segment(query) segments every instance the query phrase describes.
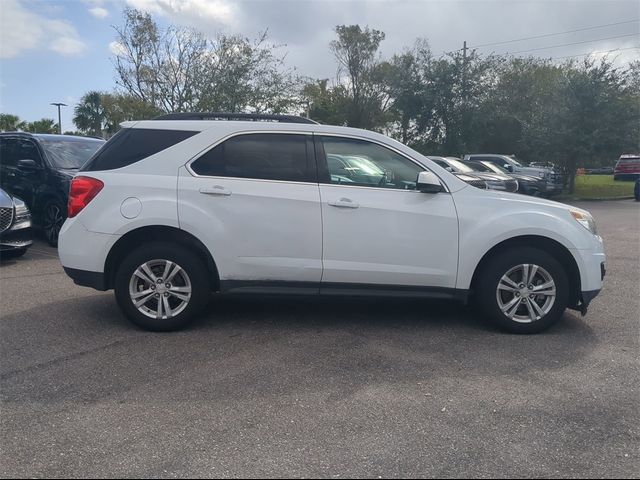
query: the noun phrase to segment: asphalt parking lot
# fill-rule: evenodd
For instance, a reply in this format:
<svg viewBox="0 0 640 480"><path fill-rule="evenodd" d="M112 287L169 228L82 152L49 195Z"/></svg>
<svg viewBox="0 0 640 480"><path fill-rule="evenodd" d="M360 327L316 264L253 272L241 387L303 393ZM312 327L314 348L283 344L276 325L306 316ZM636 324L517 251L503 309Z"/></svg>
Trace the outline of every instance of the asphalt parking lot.
<svg viewBox="0 0 640 480"><path fill-rule="evenodd" d="M544 334L533 336L506 335L481 322L471 309L446 302L369 299L214 298L205 316L186 332L153 335L133 328L121 315L111 294L75 286L63 273L54 250L39 241L22 259L3 262L0 268L1 319L0 352L1 433L0 476L4 477L192 477L215 476L252 477L405 477L637 477L640 467L640 348L640 205L630 201L580 204L593 212L606 242L608 270L605 287L585 318L568 310L563 322Z"/></svg>

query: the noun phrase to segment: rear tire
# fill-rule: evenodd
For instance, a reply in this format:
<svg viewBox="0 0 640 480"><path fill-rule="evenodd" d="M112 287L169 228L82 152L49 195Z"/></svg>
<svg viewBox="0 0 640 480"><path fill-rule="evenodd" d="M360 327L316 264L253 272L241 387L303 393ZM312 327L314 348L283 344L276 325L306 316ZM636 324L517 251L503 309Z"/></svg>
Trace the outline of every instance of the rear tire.
<svg viewBox="0 0 640 480"><path fill-rule="evenodd" d="M179 244L158 242L142 245L128 255L121 263L117 271L115 281L115 295L121 309L133 323L143 329L151 331L173 331L185 328L191 323L199 311L206 305L211 293L209 276L206 268L198 257Z"/></svg>
<svg viewBox="0 0 640 480"><path fill-rule="evenodd" d="M542 332L557 322L562 316L568 304L569 294L569 282L563 266L549 253L535 248L521 247L508 250L492 258L480 274L476 282L476 300L486 315L499 327L512 333L523 334L530 334Z"/></svg>
<svg viewBox="0 0 640 480"><path fill-rule="evenodd" d="M59 234L61 228L67 217L67 213L66 206L59 200L53 199L48 201L45 205L43 213L43 230L48 244L53 247L57 247Z"/></svg>

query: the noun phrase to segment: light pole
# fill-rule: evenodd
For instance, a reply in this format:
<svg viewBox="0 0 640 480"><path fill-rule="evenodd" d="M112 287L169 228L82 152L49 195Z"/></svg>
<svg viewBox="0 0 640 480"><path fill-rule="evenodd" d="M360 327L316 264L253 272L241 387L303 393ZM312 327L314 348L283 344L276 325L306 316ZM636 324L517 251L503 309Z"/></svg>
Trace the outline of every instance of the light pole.
<svg viewBox="0 0 640 480"><path fill-rule="evenodd" d="M62 134L61 117L61 107L66 107L67 105L63 103L51 103L51 105L56 106L57 106L58 110L58 120L59 120L58 124L59 130L59 134Z"/></svg>

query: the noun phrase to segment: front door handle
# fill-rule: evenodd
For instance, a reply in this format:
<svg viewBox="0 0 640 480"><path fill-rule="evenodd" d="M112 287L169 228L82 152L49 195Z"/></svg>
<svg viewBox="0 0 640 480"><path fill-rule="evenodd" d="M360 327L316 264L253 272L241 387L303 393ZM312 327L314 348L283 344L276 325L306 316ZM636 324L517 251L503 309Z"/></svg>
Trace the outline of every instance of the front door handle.
<svg viewBox="0 0 640 480"><path fill-rule="evenodd" d="M335 207L342 208L359 208L359 204L356 202L348 198L343 197L338 200L334 201L329 201L328 204Z"/></svg>
<svg viewBox="0 0 640 480"><path fill-rule="evenodd" d="M208 187L204 187L199 190L200 193L205 194L212 195L229 196L233 193L231 191L220 185L214 185L216 186Z"/></svg>

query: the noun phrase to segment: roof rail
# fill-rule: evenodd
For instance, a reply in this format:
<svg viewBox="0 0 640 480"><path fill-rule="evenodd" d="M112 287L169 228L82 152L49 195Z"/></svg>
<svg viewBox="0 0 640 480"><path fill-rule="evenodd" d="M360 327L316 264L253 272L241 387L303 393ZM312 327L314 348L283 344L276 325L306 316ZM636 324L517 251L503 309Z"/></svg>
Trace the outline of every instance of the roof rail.
<svg viewBox="0 0 640 480"><path fill-rule="evenodd" d="M264 121L288 123L313 124L319 123L308 118L292 115L257 114L241 113L205 112L201 113L173 113L167 114L154 118L154 120L229 120L252 121Z"/></svg>

